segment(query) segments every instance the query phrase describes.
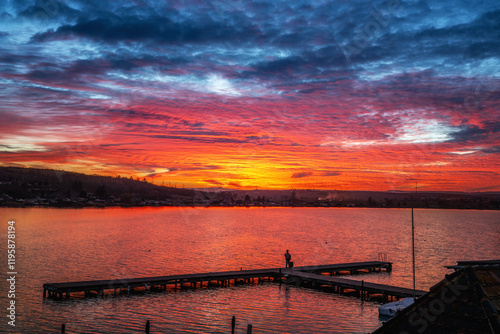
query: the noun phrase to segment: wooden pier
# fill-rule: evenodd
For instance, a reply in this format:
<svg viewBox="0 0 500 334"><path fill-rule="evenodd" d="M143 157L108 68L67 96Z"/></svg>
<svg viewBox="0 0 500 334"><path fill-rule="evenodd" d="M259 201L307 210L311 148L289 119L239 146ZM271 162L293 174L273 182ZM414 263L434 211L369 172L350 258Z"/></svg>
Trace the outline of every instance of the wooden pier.
<svg viewBox="0 0 500 334"><path fill-rule="evenodd" d="M272 281L279 278L279 268L274 269L268 269L246 270L208 273L176 275L152 277L89 281L57 283L47 283L43 285L44 293L44 297L60 299L64 297L69 300L71 293L84 293L86 297L95 294L103 296L106 290L112 290L115 295L118 292L132 292L136 289L140 288L145 290L166 291L168 286L176 289L180 289L188 287L193 288L199 288L211 286L224 286L235 285L242 283L258 282L262 280Z"/></svg>
<svg viewBox="0 0 500 334"><path fill-rule="evenodd" d="M380 296L382 300L387 301L394 298L417 297L424 295L426 291L399 287L382 284L367 282L339 277L314 274L290 269L286 269L281 271L286 279L286 283L294 284L298 286L308 286L314 288L320 288L320 287L333 289L333 292L343 294L349 291L362 298L363 299L369 299L371 296L376 295Z"/></svg>
<svg viewBox="0 0 500 334"><path fill-rule="evenodd" d="M305 272L320 274L329 274L331 276L348 273L352 274L364 272L378 272L383 271L392 272L392 262L374 261L370 262L360 262L337 264L323 265L307 266L303 266L292 268L295 270Z"/></svg>
<svg viewBox="0 0 500 334"><path fill-rule="evenodd" d="M450 265L444 266L448 269L453 269L456 271L469 266L476 266L483 265L481 266L488 265L500 265L500 260L496 259L498 260L485 260L465 261L459 261L458 260L457 265Z"/></svg>
<svg viewBox="0 0 500 334"><path fill-rule="evenodd" d="M365 297L375 294L379 294L385 297L394 297L399 298L413 295L413 290L372 283L358 281L339 277L338 275L386 271L390 273L393 264L389 262L374 261L370 262L361 262L325 265L296 267L292 269L278 268L233 271L151 277L74 282L54 283L43 284L43 298L64 299L70 299L72 295L89 296L104 296L105 292L114 294L121 293L129 294L138 291L166 291L167 289L200 288L215 286L228 286L241 284L256 283L263 281L281 282L316 287L329 286L339 293L343 293L348 290L359 291L359 295ZM424 291L418 291L417 296L424 293Z"/></svg>

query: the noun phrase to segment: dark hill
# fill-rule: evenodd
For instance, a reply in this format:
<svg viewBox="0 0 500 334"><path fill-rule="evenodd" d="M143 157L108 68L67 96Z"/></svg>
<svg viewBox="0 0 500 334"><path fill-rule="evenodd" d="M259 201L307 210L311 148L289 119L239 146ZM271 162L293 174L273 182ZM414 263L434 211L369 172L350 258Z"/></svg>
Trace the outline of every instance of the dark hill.
<svg viewBox="0 0 500 334"><path fill-rule="evenodd" d="M112 205L171 205L192 204L198 196L203 198L203 194L189 189L183 189L159 186L142 181L126 178L91 175L55 170L9 167L0 167L0 204L7 205L24 205L77 206L99 205L103 206Z"/></svg>
<svg viewBox="0 0 500 334"><path fill-rule="evenodd" d="M433 192L425 191L413 192L391 191L350 191L328 190L234 190L218 189L218 191L206 191L159 186L147 182L127 178L91 175L56 170L10 167L0 167L0 206L39 206L62 207L109 206L255 206L328 207L354 207L417 208L485 209L500 209L500 192L476 193L458 192Z"/></svg>

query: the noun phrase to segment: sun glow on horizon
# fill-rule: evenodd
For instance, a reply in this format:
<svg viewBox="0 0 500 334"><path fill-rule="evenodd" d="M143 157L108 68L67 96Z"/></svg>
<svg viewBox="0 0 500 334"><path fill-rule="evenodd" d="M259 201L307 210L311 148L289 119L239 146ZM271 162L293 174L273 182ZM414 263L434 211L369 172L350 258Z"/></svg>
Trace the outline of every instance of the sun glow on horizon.
<svg viewBox="0 0 500 334"><path fill-rule="evenodd" d="M494 180L500 179L500 80L497 27L498 2L487 0L473 5L445 0L446 16L427 0L403 7L389 26L379 25L361 45L358 32L373 24L373 9L362 2L319 1L303 6L292 1L224 4L220 2L157 2L153 0L125 6L103 1L98 7L81 0L70 0L47 7L28 1L9 2L2 8L5 15L0 25L0 110L0 165L58 169L84 173L145 179L156 184L174 184L193 188L214 187L245 189L325 189L378 190L405 189L409 179L417 179L430 190L472 191L478 189L500 190ZM51 10L48 20L40 20L37 13Z"/></svg>

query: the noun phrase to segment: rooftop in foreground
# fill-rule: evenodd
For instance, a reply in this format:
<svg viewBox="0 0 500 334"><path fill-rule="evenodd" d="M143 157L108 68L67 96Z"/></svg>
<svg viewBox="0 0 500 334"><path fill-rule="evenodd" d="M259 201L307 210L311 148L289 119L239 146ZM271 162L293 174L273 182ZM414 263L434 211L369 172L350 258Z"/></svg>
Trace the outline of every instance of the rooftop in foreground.
<svg viewBox="0 0 500 334"><path fill-rule="evenodd" d="M495 333L500 333L500 265L474 265L465 267L451 274L431 288L429 292L420 298L412 305L403 310L372 334L399 333L430 333L434 334L457 333L476 333L480 334Z"/></svg>

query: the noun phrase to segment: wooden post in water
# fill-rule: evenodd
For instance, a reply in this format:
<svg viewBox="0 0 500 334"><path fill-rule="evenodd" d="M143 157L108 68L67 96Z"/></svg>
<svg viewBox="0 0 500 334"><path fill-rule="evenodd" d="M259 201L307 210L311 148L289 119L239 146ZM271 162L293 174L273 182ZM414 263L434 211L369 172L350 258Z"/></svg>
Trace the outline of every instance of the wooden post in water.
<svg viewBox="0 0 500 334"><path fill-rule="evenodd" d="M363 303L364 299L364 280L362 280L361 283L361 291L360 295L361 293L361 299Z"/></svg>
<svg viewBox="0 0 500 334"><path fill-rule="evenodd" d="M150 322L148 319L145 326L145 333L148 334L150 333Z"/></svg>
<svg viewBox="0 0 500 334"><path fill-rule="evenodd" d="M232 317L231 326L231 333L234 334L235 332L235 316Z"/></svg>
<svg viewBox="0 0 500 334"><path fill-rule="evenodd" d="M65 332L65 324L62 324L61 331L62 334L66 333Z"/></svg>
<svg viewBox="0 0 500 334"><path fill-rule="evenodd" d="M250 324L248 324L247 329L247 334L252 334L252 325Z"/></svg>

